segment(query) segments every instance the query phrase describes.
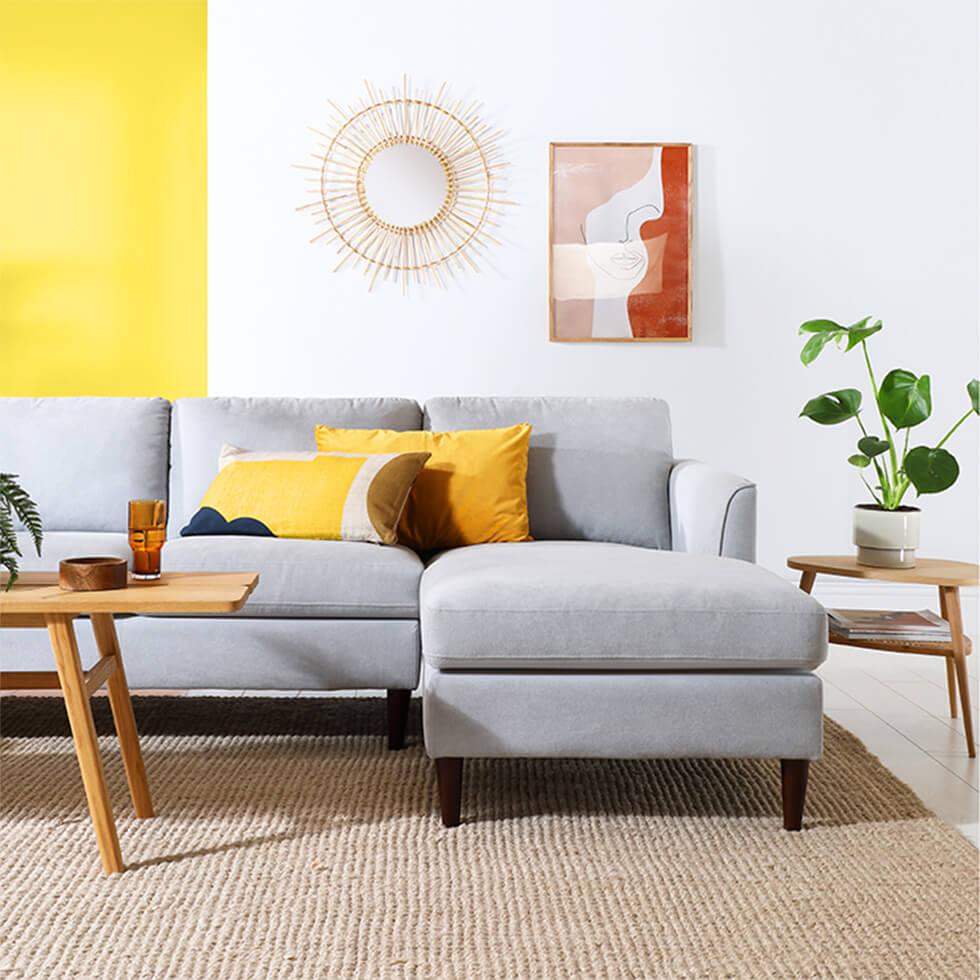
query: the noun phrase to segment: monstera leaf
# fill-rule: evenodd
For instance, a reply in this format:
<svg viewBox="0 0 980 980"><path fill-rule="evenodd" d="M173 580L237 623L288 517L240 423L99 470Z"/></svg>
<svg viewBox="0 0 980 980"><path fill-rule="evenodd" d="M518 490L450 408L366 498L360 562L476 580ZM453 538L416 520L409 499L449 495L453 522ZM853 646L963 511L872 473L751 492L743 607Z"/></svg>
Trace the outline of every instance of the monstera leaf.
<svg viewBox="0 0 980 980"><path fill-rule="evenodd" d="M913 449L905 456L904 467L906 475L919 494L939 493L949 488L956 482L959 474L959 466L955 458L946 449L921 446Z"/></svg>
<svg viewBox="0 0 980 980"><path fill-rule="evenodd" d="M860 391L856 389L844 389L826 393L808 401L799 414L823 425L830 425L840 423L856 416L860 410L862 397Z"/></svg>
<svg viewBox="0 0 980 980"><path fill-rule="evenodd" d="M884 453L891 447L887 441L875 436L867 436L861 438L856 445L860 453L870 458L873 458Z"/></svg>
<svg viewBox="0 0 980 980"><path fill-rule="evenodd" d="M845 350L849 351L859 343L882 329L881 320L869 325L870 317L866 317L851 326L844 326L828 319L818 319L805 322L799 327L799 333L811 335L802 349L800 357L803 364L808 365L816 359L827 344L833 341L840 343L846 341Z"/></svg>
<svg viewBox="0 0 980 980"><path fill-rule="evenodd" d="M911 372L896 368L885 377L879 390L878 403L885 416L899 429L913 427L926 420L931 414L931 402L930 379L928 375L918 377Z"/></svg>
<svg viewBox="0 0 980 980"><path fill-rule="evenodd" d="M807 333L813 334L809 338L801 351L800 358L804 365L808 365L817 358L827 344L839 337L843 328L834 321L819 319L803 323L800 328L800 334Z"/></svg>
<svg viewBox="0 0 980 980"><path fill-rule="evenodd" d="M882 329L882 321L878 320L868 326L869 316L860 321L845 330L847 341L844 351L849 351L862 341L873 335Z"/></svg>

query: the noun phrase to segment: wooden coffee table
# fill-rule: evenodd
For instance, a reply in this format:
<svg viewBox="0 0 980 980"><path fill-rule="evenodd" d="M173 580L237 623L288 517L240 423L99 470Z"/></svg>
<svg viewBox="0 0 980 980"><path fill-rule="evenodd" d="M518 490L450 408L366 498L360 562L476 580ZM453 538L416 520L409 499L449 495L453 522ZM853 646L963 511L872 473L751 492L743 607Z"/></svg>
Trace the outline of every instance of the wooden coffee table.
<svg viewBox="0 0 980 980"><path fill-rule="evenodd" d="M902 569L880 568L858 564L855 555L843 556L797 556L787 559L788 566L801 572L800 588L809 594L818 573L891 582L934 585L938 590L941 616L950 624L951 642L924 643L918 642L849 640L834 635L830 637L833 643L901 653L915 653L946 657L947 683L951 718L957 717L957 686L962 709L964 730L969 758L976 758L967 669L965 659L971 652L971 641L964 635L959 588L978 585L979 567L971 563L923 558L917 558L915 567Z"/></svg>
<svg viewBox="0 0 980 980"><path fill-rule="evenodd" d="M136 614L228 614L241 609L258 582L258 575L250 573L164 573L158 581L131 581L125 589L94 592L62 592L53 573L23 573L9 591L5 591L6 577L0 575L0 628L47 628L57 670L38 672L21 671L0 673L0 689L60 688L64 698L82 778L104 870L111 875L124 869L95 730L89 699L105 682L136 817L145 819L154 815L117 634L113 616ZM82 669L74 629L74 618L89 616L100 657L89 671Z"/></svg>

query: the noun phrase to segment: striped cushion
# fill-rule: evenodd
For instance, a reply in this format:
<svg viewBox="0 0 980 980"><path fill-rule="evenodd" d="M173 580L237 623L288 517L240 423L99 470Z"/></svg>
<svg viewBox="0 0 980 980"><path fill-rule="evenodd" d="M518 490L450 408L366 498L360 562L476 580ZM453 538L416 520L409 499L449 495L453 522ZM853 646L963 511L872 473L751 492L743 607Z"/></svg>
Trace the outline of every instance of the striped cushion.
<svg viewBox="0 0 980 980"><path fill-rule="evenodd" d="M386 453L249 452L224 444L219 455L219 473L206 492L197 512L180 532L182 536L227 534L370 542L384 544L397 544L397 526L413 483L430 455L424 452Z"/></svg>

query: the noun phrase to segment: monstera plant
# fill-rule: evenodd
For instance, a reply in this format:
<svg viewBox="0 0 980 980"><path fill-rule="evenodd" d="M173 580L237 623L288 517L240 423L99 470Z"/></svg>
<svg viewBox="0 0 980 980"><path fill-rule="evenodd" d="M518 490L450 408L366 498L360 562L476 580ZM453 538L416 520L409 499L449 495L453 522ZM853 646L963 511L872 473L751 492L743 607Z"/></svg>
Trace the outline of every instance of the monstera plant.
<svg viewBox="0 0 980 980"><path fill-rule="evenodd" d="M23 523L31 538L38 555L40 556L43 533L41 519L35 503L17 481L17 475L6 473L0 473L0 569L6 568L9 574L5 589L9 590L17 579L19 569L18 560L22 555L15 531L13 520L15 516Z"/></svg>
<svg viewBox="0 0 980 980"><path fill-rule="evenodd" d="M914 565L914 554L918 541L918 508L902 503L913 488L918 496L946 491L955 483L961 470L956 459L945 447L955 432L971 415L980 414L980 384L976 378L966 384L967 400L962 414L936 443L910 446L912 429L929 419L932 413L931 378L900 368L890 370L878 384L869 353L867 340L882 329L882 321L866 317L848 327L828 319L813 319L802 324L799 333L808 337L799 356L804 365L810 365L831 342L846 352L861 348L874 401L865 420L862 392L853 388L835 390L810 399L799 414L819 424L834 425L854 420L858 433L854 452L847 461L857 468L875 503L856 507L854 536L860 563L898 567Z"/></svg>

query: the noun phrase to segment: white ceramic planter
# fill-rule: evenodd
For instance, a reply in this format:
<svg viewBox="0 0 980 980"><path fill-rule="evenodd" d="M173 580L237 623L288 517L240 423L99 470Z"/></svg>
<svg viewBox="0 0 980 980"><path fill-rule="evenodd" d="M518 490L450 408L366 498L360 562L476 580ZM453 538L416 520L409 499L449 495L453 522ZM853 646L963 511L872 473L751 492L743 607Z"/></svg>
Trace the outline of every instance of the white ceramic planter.
<svg viewBox="0 0 980 980"><path fill-rule="evenodd" d="M857 548L857 560L859 564L878 567L895 568L909 568L915 566L915 556L919 541L920 510L913 507L902 507L892 512L871 504L862 504L854 507L853 541Z"/></svg>

